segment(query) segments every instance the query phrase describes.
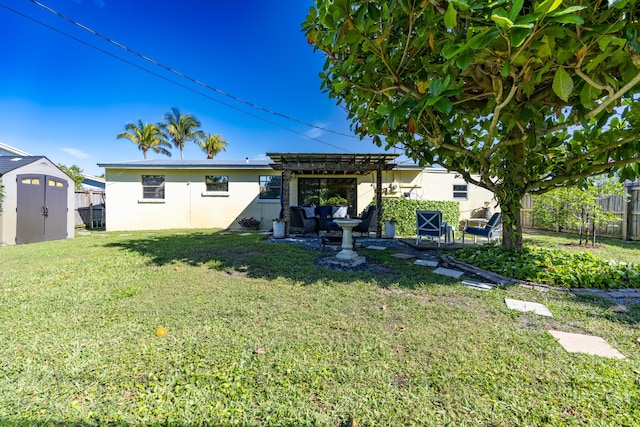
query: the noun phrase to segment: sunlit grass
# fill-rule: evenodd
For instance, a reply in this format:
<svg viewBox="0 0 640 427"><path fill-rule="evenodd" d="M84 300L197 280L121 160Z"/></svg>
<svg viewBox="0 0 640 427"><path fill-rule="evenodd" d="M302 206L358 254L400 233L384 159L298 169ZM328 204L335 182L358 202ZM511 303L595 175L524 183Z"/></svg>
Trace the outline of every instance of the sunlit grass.
<svg viewBox="0 0 640 427"><path fill-rule="evenodd" d="M375 425L633 425L640 416L638 321L640 309L620 314L607 312L608 304L578 300L564 294L545 293L514 287L486 292L467 289L454 280L435 275L430 270L389 256L393 251L364 252L369 259L386 266L386 274L327 271L314 264L321 253L293 245L265 242L263 236L220 235L209 231L166 231L130 233L94 233L71 240L0 248L0 425L305 425L338 426L354 421L358 426ZM545 331L550 328L601 335L629 358L625 362L567 353ZM534 300L546 304L555 315L547 320L505 309L504 297ZM159 325L168 329L166 338L154 334Z"/></svg>

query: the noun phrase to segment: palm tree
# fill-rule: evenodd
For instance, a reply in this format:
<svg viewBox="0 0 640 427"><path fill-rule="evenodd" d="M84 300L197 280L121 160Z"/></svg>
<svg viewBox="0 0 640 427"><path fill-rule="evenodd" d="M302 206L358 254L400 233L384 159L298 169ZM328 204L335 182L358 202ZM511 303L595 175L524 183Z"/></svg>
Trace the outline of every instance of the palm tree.
<svg viewBox="0 0 640 427"><path fill-rule="evenodd" d="M171 144L168 142L159 125L155 124L144 123L139 118L137 124L133 122L128 122L125 126L126 131L117 135L118 139L126 138L138 146L138 149L142 151L145 161L147 158L147 151L151 150L156 153L164 154L170 157L172 153L166 148L171 148Z"/></svg>
<svg viewBox="0 0 640 427"><path fill-rule="evenodd" d="M218 134L214 135L208 134L198 143L202 149L207 155L207 159L212 159L221 151L226 151L227 141L223 140L222 136Z"/></svg>
<svg viewBox="0 0 640 427"><path fill-rule="evenodd" d="M174 107L170 112L164 115L165 123L161 124L166 136L170 138L175 146L180 149L181 157L184 160L184 155L183 151L185 142L190 140L198 143L204 136L203 131L199 129L201 124L193 115L189 114L182 115L178 109Z"/></svg>

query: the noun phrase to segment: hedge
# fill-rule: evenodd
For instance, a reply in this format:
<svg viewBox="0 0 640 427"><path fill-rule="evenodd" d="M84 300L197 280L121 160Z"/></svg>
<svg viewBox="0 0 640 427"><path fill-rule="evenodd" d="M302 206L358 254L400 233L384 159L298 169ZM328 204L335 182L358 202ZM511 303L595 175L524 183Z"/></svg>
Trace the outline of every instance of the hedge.
<svg viewBox="0 0 640 427"><path fill-rule="evenodd" d="M396 228L396 234L404 236L416 236L416 210L437 210L442 212L443 220L457 227L460 215L459 202L447 201L417 200L390 198L383 199L382 220L383 222L391 219L395 219L397 223Z"/></svg>

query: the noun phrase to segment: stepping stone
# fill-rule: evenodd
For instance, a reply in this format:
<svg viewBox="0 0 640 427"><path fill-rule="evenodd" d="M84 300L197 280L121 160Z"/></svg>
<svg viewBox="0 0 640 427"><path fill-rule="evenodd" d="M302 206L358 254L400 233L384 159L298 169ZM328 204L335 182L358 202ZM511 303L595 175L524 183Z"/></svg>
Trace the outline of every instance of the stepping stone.
<svg viewBox="0 0 640 427"><path fill-rule="evenodd" d="M253 234L254 233L247 232L245 233L239 233L239 236L248 236Z"/></svg>
<svg viewBox="0 0 640 427"><path fill-rule="evenodd" d="M543 316L552 317L551 313L545 305L538 303L527 301L517 300L505 298L505 302L508 308L513 310L517 310L523 312L533 312L536 314Z"/></svg>
<svg viewBox="0 0 640 427"><path fill-rule="evenodd" d="M384 246L380 246L372 245L370 246L366 246L367 249L380 250L385 250L388 248Z"/></svg>
<svg viewBox="0 0 640 427"><path fill-rule="evenodd" d="M412 259L417 257L414 255L409 254L405 253L396 253L391 256L393 256L397 258L407 260Z"/></svg>
<svg viewBox="0 0 640 427"><path fill-rule="evenodd" d="M462 285L481 290L492 290L493 286L489 284L478 282L466 280L463 280L461 283Z"/></svg>
<svg viewBox="0 0 640 427"><path fill-rule="evenodd" d="M454 278L458 278L460 277L465 273L462 271L440 267L436 268L433 272L437 274L443 275Z"/></svg>
<svg viewBox="0 0 640 427"><path fill-rule="evenodd" d="M416 265L431 267L437 267L439 264L439 262L434 260L429 260L419 259L414 262L415 266Z"/></svg>
<svg viewBox="0 0 640 427"><path fill-rule="evenodd" d="M601 337L550 330L548 332L555 338L556 338L561 346L569 353L581 353L600 356L608 358L621 359L625 359L625 356L612 347Z"/></svg>

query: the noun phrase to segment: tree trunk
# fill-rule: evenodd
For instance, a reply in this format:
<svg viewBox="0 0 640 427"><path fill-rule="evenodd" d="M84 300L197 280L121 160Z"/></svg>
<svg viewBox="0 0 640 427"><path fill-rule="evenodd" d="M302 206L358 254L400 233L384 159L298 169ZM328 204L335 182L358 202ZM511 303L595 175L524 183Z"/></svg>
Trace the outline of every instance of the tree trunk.
<svg viewBox="0 0 640 427"><path fill-rule="evenodd" d="M505 249L514 249L518 251L522 251L522 225L520 215L522 200L525 194L524 151L524 144L516 144L507 148L510 152L504 167L509 171L500 185L496 187L494 193L499 203L501 209L503 226L503 236L502 247Z"/></svg>
<svg viewBox="0 0 640 427"><path fill-rule="evenodd" d="M500 202L500 206L502 215L503 229L502 247L505 249L514 249L518 251L522 250L522 225L520 216L521 208L521 204L519 200L525 195L523 193L520 198L516 200L517 195L510 199Z"/></svg>

